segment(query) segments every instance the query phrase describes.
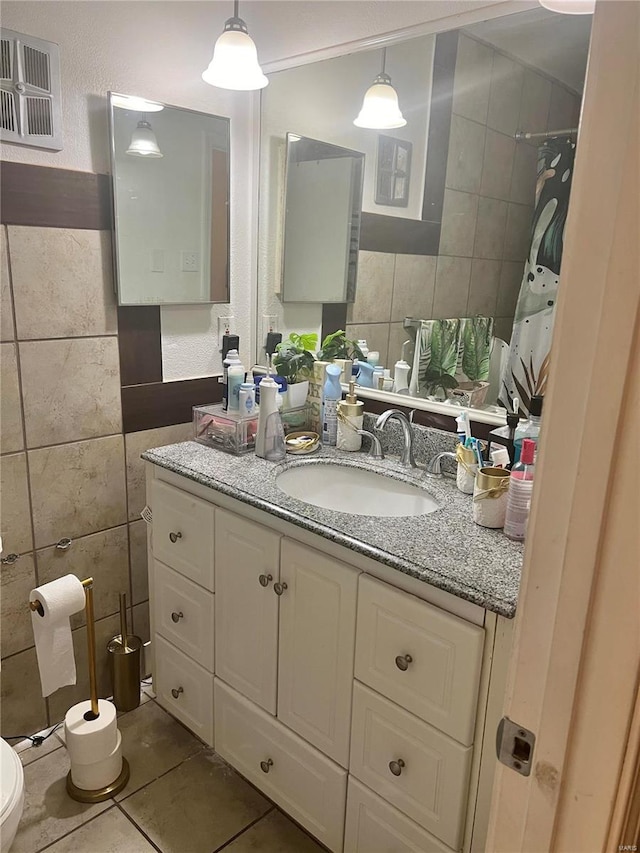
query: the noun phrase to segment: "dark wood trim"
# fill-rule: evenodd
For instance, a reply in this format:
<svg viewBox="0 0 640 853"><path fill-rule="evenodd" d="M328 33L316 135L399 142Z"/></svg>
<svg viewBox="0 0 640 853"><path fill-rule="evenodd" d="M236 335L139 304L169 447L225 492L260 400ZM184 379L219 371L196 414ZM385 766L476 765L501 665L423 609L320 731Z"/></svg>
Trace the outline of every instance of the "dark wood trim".
<svg viewBox="0 0 640 853"><path fill-rule="evenodd" d="M321 335L322 341L328 335L340 330L345 330L347 321L347 303L325 303L322 307L322 318Z"/></svg>
<svg viewBox="0 0 640 853"><path fill-rule="evenodd" d="M160 306L118 306L118 340L120 360L120 377L122 386L138 385L158 382L162 382L162 360L160 310Z"/></svg>
<svg viewBox="0 0 640 853"><path fill-rule="evenodd" d="M0 217L3 224L97 230L111 230L113 222L111 194L111 180L109 175L82 172L2 161L0 171L0 192L1 196Z"/></svg>
<svg viewBox="0 0 640 853"><path fill-rule="evenodd" d="M449 415L421 410L415 410L413 422L420 425L450 432L456 432L455 418ZM367 398L363 400L364 404L364 410L373 414L381 414L391 407L388 403ZM484 440L488 440L489 432L496 427L494 425L473 421L473 435ZM394 404L392 408L397 408L404 412L407 416L412 409L411 405Z"/></svg>
<svg viewBox="0 0 640 853"><path fill-rule="evenodd" d="M192 406L221 402L222 396L222 386L216 376L197 379L123 387L121 391L123 426L124 434L138 431L184 423L192 420Z"/></svg>
<svg viewBox="0 0 640 853"><path fill-rule="evenodd" d="M437 221L428 221L408 219L399 217L363 212L360 236L360 249L364 250L389 253L425 255L438 255L441 222Z"/></svg>

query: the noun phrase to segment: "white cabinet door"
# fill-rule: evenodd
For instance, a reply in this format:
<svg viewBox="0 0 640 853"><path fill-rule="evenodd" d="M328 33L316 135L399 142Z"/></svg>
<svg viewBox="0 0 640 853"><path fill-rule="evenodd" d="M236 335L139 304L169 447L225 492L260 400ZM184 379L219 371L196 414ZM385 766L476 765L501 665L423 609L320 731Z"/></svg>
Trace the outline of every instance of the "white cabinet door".
<svg viewBox="0 0 640 853"><path fill-rule="evenodd" d="M484 639L484 630L393 587L364 575L360 578L358 605L358 630L355 667L356 678L467 746L473 742Z"/></svg>
<svg viewBox="0 0 640 853"><path fill-rule="evenodd" d="M242 774L302 825L332 851L342 853L347 773L272 717L215 678L216 751Z"/></svg>
<svg viewBox="0 0 640 853"><path fill-rule="evenodd" d="M212 673L214 666L214 595L200 587L158 561L154 559L155 587L153 610L155 630L168 640Z"/></svg>
<svg viewBox="0 0 640 853"><path fill-rule="evenodd" d="M216 651L215 667L217 675L244 695L272 714L276 712L278 618L278 598L274 593L274 585L279 579L280 536L263 527L221 510L216 511L215 573Z"/></svg>
<svg viewBox="0 0 640 853"><path fill-rule="evenodd" d="M344 767L348 767L358 571L305 546L283 538L281 552L281 579L280 614L278 694L278 718Z"/></svg>
<svg viewBox="0 0 640 853"><path fill-rule="evenodd" d="M368 788L357 781L353 776L349 776L348 787L344 853L451 853L451 850Z"/></svg>
<svg viewBox="0 0 640 853"><path fill-rule="evenodd" d="M152 534L153 552L155 557L210 591L214 590L214 554L213 550L214 528L214 506L177 488L155 479L152 486L152 503L153 511Z"/></svg>
<svg viewBox="0 0 640 853"><path fill-rule="evenodd" d="M446 844L455 849L461 847L467 800L472 747L465 747L356 681L354 685L350 773Z"/></svg>

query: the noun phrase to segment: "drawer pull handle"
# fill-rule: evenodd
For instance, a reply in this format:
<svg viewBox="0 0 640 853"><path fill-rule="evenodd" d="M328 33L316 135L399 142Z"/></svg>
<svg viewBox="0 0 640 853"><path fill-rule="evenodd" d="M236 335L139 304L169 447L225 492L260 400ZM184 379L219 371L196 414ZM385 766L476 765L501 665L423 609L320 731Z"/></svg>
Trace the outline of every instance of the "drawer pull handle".
<svg viewBox="0 0 640 853"><path fill-rule="evenodd" d="M413 660L412 656L408 654L403 655L395 657L395 663L398 669L402 671L406 671Z"/></svg>
<svg viewBox="0 0 640 853"><path fill-rule="evenodd" d="M178 699L180 695L185 691L181 685L178 689L174 688L171 691L171 695L172 695L174 699Z"/></svg>
<svg viewBox="0 0 640 853"><path fill-rule="evenodd" d="M177 540L182 538L182 533L180 532L170 532L169 535L170 541L175 544Z"/></svg>
<svg viewBox="0 0 640 853"><path fill-rule="evenodd" d="M396 760L392 760L389 764L389 768L391 772L394 776L398 777L402 774L402 770L405 766L405 763L403 759Z"/></svg>
<svg viewBox="0 0 640 853"><path fill-rule="evenodd" d="M183 614L182 611L178 612L172 612L171 614L171 618L174 623L178 623L181 618L183 618Z"/></svg>
<svg viewBox="0 0 640 853"><path fill-rule="evenodd" d="M265 773L269 773L270 769L273 765L273 760L269 758L267 761L262 761L260 762L260 766L261 770Z"/></svg>
<svg viewBox="0 0 640 853"><path fill-rule="evenodd" d="M274 585L274 591L276 595L281 596L283 593L288 587L286 583L287 582L276 582Z"/></svg>
<svg viewBox="0 0 640 853"><path fill-rule="evenodd" d="M260 574L259 577L259 582L262 587L267 587L269 583L273 580L273 576L270 574L266 575L264 574Z"/></svg>

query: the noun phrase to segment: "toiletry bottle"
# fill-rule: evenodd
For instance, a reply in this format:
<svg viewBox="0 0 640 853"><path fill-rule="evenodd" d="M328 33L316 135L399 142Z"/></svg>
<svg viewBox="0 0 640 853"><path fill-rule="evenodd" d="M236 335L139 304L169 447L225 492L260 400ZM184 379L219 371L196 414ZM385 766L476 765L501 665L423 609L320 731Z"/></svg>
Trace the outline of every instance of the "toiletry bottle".
<svg viewBox="0 0 640 853"><path fill-rule="evenodd" d="M341 368L337 365L333 364L329 364L326 369L326 379L323 391L322 443L327 445L335 446L337 438L337 404L342 395L342 391L339 379L341 372Z"/></svg>
<svg viewBox="0 0 640 853"><path fill-rule="evenodd" d="M361 449L362 437L356 430L363 430L363 418L364 402L358 401L355 391L355 383L352 379L349 383L349 390L344 401L338 402L337 409L338 414L337 433L337 449L347 451L357 451Z"/></svg>
<svg viewBox="0 0 640 853"><path fill-rule="evenodd" d="M504 529L504 533L508 538L519 541L524 541L529 515L534 478L534 457L536 449L536 442L526 438L522 440L521 456L520 461L514 465L510 475Z"/></svg>
<svg viewBox="0 0 640 853"><path fill-rule="evenodd" d="M522 442L525 438L533 440L537 446L541 423L541 419L543 403L543 396L535 395L531 399L529 409L529 418L519 423L515 430L514 441L514 462L518 462L520 457Z"/></svg>
<svg viewBox="0 0 640 853"><path fill-rule="evenodd" d="M356 342L359 348L362 353L364 359L366 360L369 352L369 348L365 339L361 339Z"/></svg>
<svg viewBox="0 0 640 853"><path fill-rule="evenodd" d="M409 363L401 359L394 364L394 374L393 391L396 393L408 394L409 390L408 379L411 367L410 367Z"/></svg>
<svg viewBox="0 0 640 853"><path fill-rule="evenodd" d="M238 358L238 363L235 362L229 365L227 373L227 408L231 411L239 411L239 393L241 385L245 382L246 370Z"/></svg>
<svg viewBox="0 0 640 853"><path fill-rule="evenodd" d="M271 374L271 366L269 357L268 374L260 383L260 400L258 426L258 431L256 437L255 454L261 458L265 458L267 425L268 418L273 413L278 411L278 385L274 380Z"/></svg>
<svg viewBox="0 0 640 853"><path fill-rule="evenodd" d="M384 366L380 365L375 365L373 369L372 380L372 388L379 390L384 390L384 378L385 370Z"/></svg>
<svg viewBox="0 0 640 853"><path fill-rule="evenodd" d="M229 367L233 364L239 364L241 363L237 349L230 349L223 361L223 369L222 382L223 386L222 397L222 407L225 412L228 408L228 373Z"/></svg>
<svg viewBox="0 0 640 853"><path fill-rule="evenodd" d="M239 409L242 417L249 417L255 414L256 407L255 396L255 385L251 382L243 382L240 387L239 394Z"/></svg>

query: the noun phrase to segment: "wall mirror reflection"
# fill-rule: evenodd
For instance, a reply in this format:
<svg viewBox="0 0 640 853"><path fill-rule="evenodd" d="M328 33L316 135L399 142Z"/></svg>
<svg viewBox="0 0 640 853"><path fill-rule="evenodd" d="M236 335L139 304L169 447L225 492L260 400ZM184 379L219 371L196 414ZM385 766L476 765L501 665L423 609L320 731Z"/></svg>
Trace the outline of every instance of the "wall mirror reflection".
<svg viewBox="0 0 640 853"><path fill-rule="evenodd" d="M457 30L412 38L387 46L384 62L406 124L390 130L354 126L366 92L382 68L383 49L370 49L273 73L262 95L261 191L258 313L284 334L345 330L349 339L364 340L393 378L395 364L403 358L411 367L409 394L419 398L481 407L497 412L518 398L524 415L531 395L544 392L562 256L562 239L570 191L591 26L591 16L563 16L541 8L476 23ZM364 184L355 301L330 307L283 303L277 287L281 206L283 202L281 151L288 129L365 153ZM412 149L406 207L376 203L376 163L380 136L395 138ZM264 362L264 340L258 340L257 358Z"/></svg>
<svg viewBox="0 0 640 853"><path fill-rule="evenodd" d="M287 141L282 272L282 302L354 302L357 270L364 158L362 153L288 132Z"/></svg>
<svg viewBox="0 0 640 853"><path fill-rule="evenodd" d="M127 305L229 302L229 119L179 108L128 95L109 93L112 174L115 221L115 264L119 304Z"/></svg>

